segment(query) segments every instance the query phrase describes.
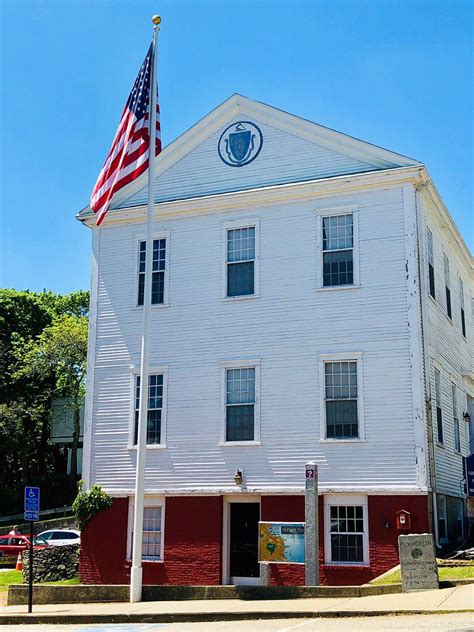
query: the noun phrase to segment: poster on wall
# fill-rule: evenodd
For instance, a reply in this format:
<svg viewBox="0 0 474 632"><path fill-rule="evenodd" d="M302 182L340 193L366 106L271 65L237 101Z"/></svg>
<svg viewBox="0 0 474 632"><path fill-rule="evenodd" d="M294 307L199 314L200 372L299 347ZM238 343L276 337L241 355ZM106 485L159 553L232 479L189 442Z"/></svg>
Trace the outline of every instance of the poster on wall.
<svg viewBox="0 0 474 632"><path fill-rule="evenodd" d="M274 522L259 522L259 562L282 563L304 564L305 559L304 536L304 523Z"/></svg>

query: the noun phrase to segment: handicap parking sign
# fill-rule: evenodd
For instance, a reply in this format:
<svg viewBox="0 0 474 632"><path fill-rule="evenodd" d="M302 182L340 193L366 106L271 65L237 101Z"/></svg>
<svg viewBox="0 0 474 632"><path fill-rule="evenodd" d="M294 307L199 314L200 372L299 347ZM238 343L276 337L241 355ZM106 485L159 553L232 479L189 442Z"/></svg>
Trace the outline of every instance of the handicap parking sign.
<svg viewBox="0 0 474 632"><path fill-rule="evenodd" d="M39 521L40 497L40 487L30 487L25 487L24 504L24 519L28 521Z"/></svg>

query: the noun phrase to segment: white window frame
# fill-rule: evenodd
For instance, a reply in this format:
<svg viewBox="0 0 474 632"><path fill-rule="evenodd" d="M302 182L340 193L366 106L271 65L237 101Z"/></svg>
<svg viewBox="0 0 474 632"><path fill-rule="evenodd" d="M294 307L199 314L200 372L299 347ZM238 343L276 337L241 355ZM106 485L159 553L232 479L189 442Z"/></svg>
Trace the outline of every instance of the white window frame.
<svg viewBox="0 0 474 632"><path fill-rule="evenodd" d="M458 285L460 298L459 299L459 309L460 327L462 336L466 339L467 328L466 325L466 315L464 293L464 284L460 275L458 278ZM463 320L464 322L464 328L463 325Z"/></svg>
<svg viewBox="0 0 474 632"><path fill-rule="evenodd" d="M433 363L433 388L434 396L432 404L432 419L434 411L434 422L436 430L436 442L438 447L445 447L445 431L446 431L444 410L443 403L443 373L441 365L435 361ZM438 421L437 417L438 397L438 393L441 412L442 442L439 440ZM437 371L439 375L439 392L437 388L436 373Z"/></svg>
<svg viewBox="0 0 474 632"><path fill-rule="evenodd" d="M369 551L369 531L368 508L368 498L366 495L354 494L324 494L324 557L326 565L337 566L370 566ZM363 562L343 562L341 561L333 562L331 558L331 531L330 506L362 506L363 510L363 522L364 526L363 539Z"/></svg>
<svg viewBox="0 0 474 632"><path fill-rule="evenodd" d="M161 495L150 495L144 497L144 507L161 507L161 536L160 559L156 560L142 559L142 564L145 563L155 564L164 562L164 549L165 527L165 505L166 507L165 497ZM132 536L134 520L134 496L129 496L128 513L127 546L127 561L131 561L132 557Z"/></svg>
<svg viewBox="0 0 474 632"><path fill-rule="evenodd" d="M231 360L221 362L221 419L220 440L218 445L222 447L233 447L244 446L261 445L260 422L260 403L261 359L255 359ZM228 369L255 368L255 393L254 416L254 440L250 441L226 441L226 403L227 383L226 381Z"/></svg>
<svg viewBox="0 0 474 632"><path fill-rule="evenodd" d="M445 295L445 300L446 316L452 323L453 317L453 298L451 290L450 279L450 263L447 254L443 251L443 265L444 273ZM448 312L448 291L449 293L449 308L451 312L451 316Z"/></svg>
<svg viewBox="0 0 474 632"><path fill-rule="evenodd" d="M445 523L445 536L443 537L439 536L439 542L443 544L448 542L448 533L447 510L447 504L446 495L442 494L437 494L437 514L438 514L436 518L438 522L438 532L439 530L439 521L442 519Z"/></svg>
<svg viewBox="0 0 474 632"><path fill-rule="evenodd" d="M325 208L319 208L315 209L316 215L316 253L317 257L316 274L316 289L323 291L332 291L356 289L360 287L359 244L359 205L351 205L349 206L340 206ZM341 215L347 215L352 213L353 219L353 284L348 285L330 286L323 286L323 218L326 217Z"/></svg>
<svg viewBox="0 0 474 632"><path fill-rule="evenodd" d="M166 442L167 426L168 380L169 366L162 366L156 367L154 366L149 368L148 375L160 374L163 375L163 404L162 409L160 434L161 444L147 444L145 449L149 450L164 449L167 447ZM136 450L138 446L133 444L135 425L135 396L136 378L140 373L140 367L131 367L130 392L129 434L128 445L128 450Z"/></svg>
<svg viewBox="0 0 474 632"><path fill-rule="evenodd" d="M436 285L436 272L434 252L434 243L433 232L429 226L426 226L426 259L428 264L426 269L427 279L427 286L428 294L431 299L436 302L437 301L436 296L437 292ZM433 285L434 297L431 293L430 288L429 269L429 265L431 265L433 269Z"/></svg>
<svg viewBox="0 0 474 632"><path fill-rule="evenodd" d="M260 218L232 220L222 224L222 276L221 299L226 302L231 302L245 300L252 300L260 297ZM251 227L255 228L255 249L254 272L254 294L238 296L227 297L227 234L229 230L236 230Z"/></svg>
<svg viewBox="0 0 474 632"><path fill-rule="evenodd" d="M337 353L323 354L319 355L319 388L320 410L320 443L333 443L337 444L346 443L359 443L366 442L365 431L363 389L363 352L347 352L345 353ZM333 438L327 438L326 433L326 414L325 381L325 364L328 362L342 362L340 361L357 362L357 405L359 436L356 438L345 438L341 439Z"/></svg>
<svg viewBox="0 0 474 632"><path fill-rule="evenodd" d="M459 416L459 410L458 401L459 403L457 384L451 379L451 394L452 398L453 420L453 435L454 449L456 453L461 453L461 430ZM456 435L458 439L458 447L456 444Z"/></svg>
<svg viewBox="0 0 474 632"><path fill-rule="evenodd" d="M464 518L464 502L462 498L457 498L457 515L456 520L461 522L461 533L457 535L457 541L460 542L464 541L465 537Z"/></svg>
<svg viewBox="0 0 474 632"><path fill-rule="evenodd" d="M162 239L166 239L165 265L164 278L164 286L163 303L159 304L151 304L151 310L160 309L165 307L169 307L170 303L169 298L169 286L170 248L170 230L162 230L153 233L152 240ZM140 243L146 240L146 233L139 233L134 236L134 246L135 260L132 305L133 310L143 310L144 306L142 305L138 305L139 255L140 251Z"/></svg>

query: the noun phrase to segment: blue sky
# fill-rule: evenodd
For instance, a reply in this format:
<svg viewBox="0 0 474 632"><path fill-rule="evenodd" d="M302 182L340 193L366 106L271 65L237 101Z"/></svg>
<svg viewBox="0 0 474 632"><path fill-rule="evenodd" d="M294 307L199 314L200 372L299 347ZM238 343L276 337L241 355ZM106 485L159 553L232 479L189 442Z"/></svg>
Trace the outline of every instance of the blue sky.
<svg viewBox="0 0 474 632"><path fill-rule="evenodd" d="M316 122L420 160L425 163L468 245L473 249L473 33L473 3L469 0L329 0L242 1L224 0L54 0L0 0L2 101L1 120L1 286L65 292L89 287L90 261L90 232L75 220L74 214L85 205L112 140L123 107L151 38L150 16L158 12L163 16L158 75L163 134L165 145L235 91Z"/></svg>

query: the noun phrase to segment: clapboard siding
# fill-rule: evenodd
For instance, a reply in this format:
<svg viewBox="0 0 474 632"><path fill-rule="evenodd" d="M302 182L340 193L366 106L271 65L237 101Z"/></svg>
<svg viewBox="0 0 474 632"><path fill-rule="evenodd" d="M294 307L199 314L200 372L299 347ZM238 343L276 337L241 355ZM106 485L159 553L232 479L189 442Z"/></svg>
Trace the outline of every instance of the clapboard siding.
<svg viewBox="0 0 474 632"><path fill-rule="evenodd" d="M187 155L155 179L155 201L159 202L255 188L261 186L266 186L375 170L377 166L369 164L282 131L253 118L263 133L263 145L258 159L242 168L229 167L218 156L218 141L223 131L232 121L228 123ZM146 204L148 186L117 206L121 208ZM236 122L243 119L237 118L232 122Z"/></svg>
<svg viewBox="0 0 474 632"><path fill-rule="evenodd" d="M429 227L433 235L436 301L430 297L425 301L427 309L428 341L430 392L433 409L437 487L440 493L461 496L461 482L464 477L462 455L468 455L468 425L462 420L462 414L466 409L466 390L462 374L473 370L472 346L473 342L472 315L469 309L469 302L472 290L471 271L465 261L458 254L446 232L445 228L440 225L432 207L429 202L425 200L424 207L425 228ZM442 391L442 402L444 446L437 444L434 374L435 367L440 370ZM458 411L461 441L461 454L455 451L452 395L451 386L452 381L457 387ZM447 317L444 266L443 254L448 256L450 269L452 320ZM460 309L459 277L463 279L467 338L462 337ZM423 239L426 262L427 254L426 230ZM426 286L428 289L427 262L423 271L426 277Z"/></svg>
<svg viewBox="0 0 474 632"><path fill-rule="evenodd" d="M387 188L357 194L209 214L163 219L155 229L169 231L169 306L152 309L151 365L168 367L167 448L147 450L146 490L177 492L191 489L213 491L234 489L233 476L237 467L244 469L248 489L302 490L302 469L306 460L314 459L320 467L321 486L336 488L417 489L409 335L407 319L406 262L402 188ZM130 223L101 228L100 245L93 411L94 436L91 479L115 494L134 489L136 451L128 448L131 418L132 370L139 365L142 310L134 307L136 287L135 270L137 236L144 234L144 224ZM362 351L365 442L332 444L320 441L320 409L319 354ZM360 288L334 291L317 289L316 209L358 204L359 234ZM261 360L260 418L261 446L219 447L222 418L221 362L247 358ZM252 218L260 221L260 298L230 302L222 300L223 247L222 230L223 222Z"/></svg>

